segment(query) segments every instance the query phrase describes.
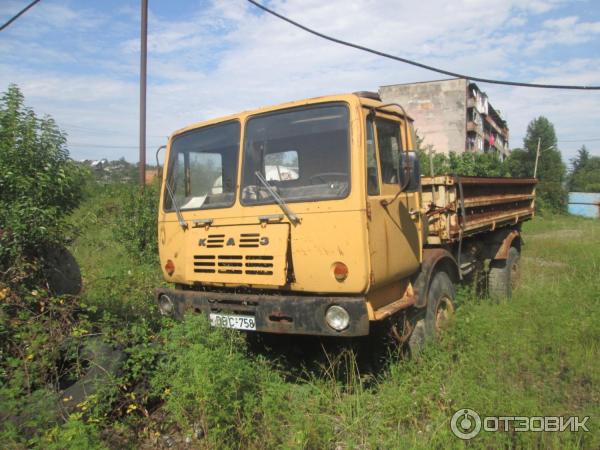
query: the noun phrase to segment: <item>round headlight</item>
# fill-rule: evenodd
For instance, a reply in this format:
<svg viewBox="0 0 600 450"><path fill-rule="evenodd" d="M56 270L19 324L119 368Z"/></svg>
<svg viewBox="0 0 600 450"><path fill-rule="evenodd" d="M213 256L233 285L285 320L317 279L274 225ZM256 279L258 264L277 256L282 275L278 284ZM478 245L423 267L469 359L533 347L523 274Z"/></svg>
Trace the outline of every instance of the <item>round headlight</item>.
<svg viewBox="0 0 600 450"><path fill-rule="evenodd" d="M174 306L172 300L165 294L161 294L158 301L160 313L165 316L170 316L173 314L174 310Z"/></svg>
<svg viewBox="0 0 600 450"><path fill-rule="evenodd" d="M325 318L328 325L332 328L337 331L342 331L348 327L350 319L348 312L342 307L337 305L333 305L326 310Z"/></svg>

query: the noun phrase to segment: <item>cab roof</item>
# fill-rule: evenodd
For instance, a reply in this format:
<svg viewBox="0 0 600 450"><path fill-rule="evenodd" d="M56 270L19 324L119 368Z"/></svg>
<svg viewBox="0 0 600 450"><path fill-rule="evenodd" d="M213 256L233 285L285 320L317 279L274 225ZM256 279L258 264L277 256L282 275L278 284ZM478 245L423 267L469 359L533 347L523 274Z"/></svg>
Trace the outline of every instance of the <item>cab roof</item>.
<svg viewBox="0 0 600 450"><path fill-rule="evenodd" d="M274 105L265 106L252 110L248 110L212 119L196 122L175 131L171 134L170 138L190 130L205 126L237 119L242 120L250 116L273 111L314 104L339 101L347 102L352 104L357 102L361 105L368 108L380 108L384 105L383 101L361 95L364 93L347 93L345 94L339 94L316 97L292 101ZM388 105L380 110L392 113L404 117L401 109L393 105ZM413 120L407 113L406 117L412 122Z"/></svg>

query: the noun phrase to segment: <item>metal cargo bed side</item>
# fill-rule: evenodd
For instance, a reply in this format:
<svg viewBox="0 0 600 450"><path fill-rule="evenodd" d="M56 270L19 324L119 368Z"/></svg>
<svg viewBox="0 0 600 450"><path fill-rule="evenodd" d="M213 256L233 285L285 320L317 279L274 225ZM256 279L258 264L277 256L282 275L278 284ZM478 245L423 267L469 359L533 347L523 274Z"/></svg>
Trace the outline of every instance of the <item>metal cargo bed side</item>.
<svg viewBox="0 0 600 450"><path fill-rule="evenodd" d="M463 237L515 224L532 218L534 214L534 206L536 178L473 177L450 175L432 177L422 177L423 204L429 207L427 214L428 222L428 244L441 244L459 240L461 233Z"/></svg>

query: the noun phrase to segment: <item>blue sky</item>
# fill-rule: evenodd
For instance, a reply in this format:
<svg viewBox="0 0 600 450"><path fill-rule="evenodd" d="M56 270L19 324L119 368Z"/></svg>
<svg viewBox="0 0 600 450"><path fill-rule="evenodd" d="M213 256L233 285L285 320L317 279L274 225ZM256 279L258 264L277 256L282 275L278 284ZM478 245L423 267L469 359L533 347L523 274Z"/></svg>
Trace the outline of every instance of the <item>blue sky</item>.
<svg viewBox="0 0 600 450"><path fill-rule="evenodd" d="M199 120L294 99L334 93L376 89L381 85L439 79L436 74L323 41L256 10L244 0L211 1L181 0L164 1L150 0L148 115L148 155L175 129ZM359 0L277 0L264 3L307 25L334 36L449 70L484 77L536 82L600 85L600 2L551 0L458 1L436 0ZM139 1L43 0L0 35L0 88L4 91L10 82L20 85L30 106L40 113L51 114L68 133L70 150L74 159L125 158L133 162L137 159L139 42ZM479 84L509 122L511 147L519 147L529 120L543 114L554 123L565 162L584 144L595 155L600 155L600 92L560 91L503 87ZM0 19L3 23L30 0L3 0L0 4Z"/></svg>

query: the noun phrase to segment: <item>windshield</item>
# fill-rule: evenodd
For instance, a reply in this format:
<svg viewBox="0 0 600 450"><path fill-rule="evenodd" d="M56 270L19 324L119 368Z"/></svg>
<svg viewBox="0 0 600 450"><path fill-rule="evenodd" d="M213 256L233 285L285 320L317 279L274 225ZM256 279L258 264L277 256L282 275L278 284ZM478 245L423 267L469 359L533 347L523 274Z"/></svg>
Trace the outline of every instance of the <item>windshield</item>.
<svg viewBox="0 0 600 450"><path fill-rule="evenodd" d="M181 210L218 208L230 206L234 203L240 134L240 124L236 121L203 128L191 131L176 137L171 146L168 182L172 189L175 201ZM165 195L165 210L174 210L173 203L169 195Z"/></svg>
<svg viewBox="0 0 600 450"><path fill-rule="evenodd" d="M273 189L283 200L288 202L314 200L344 198L349 194L349 122L347 106L339 104L329 104L294 109L262 115L249 119L246 125L244 144L244 161L241 198L242 204L274 203L273 197L258 179L256 172L260 173Z"/></svg>

